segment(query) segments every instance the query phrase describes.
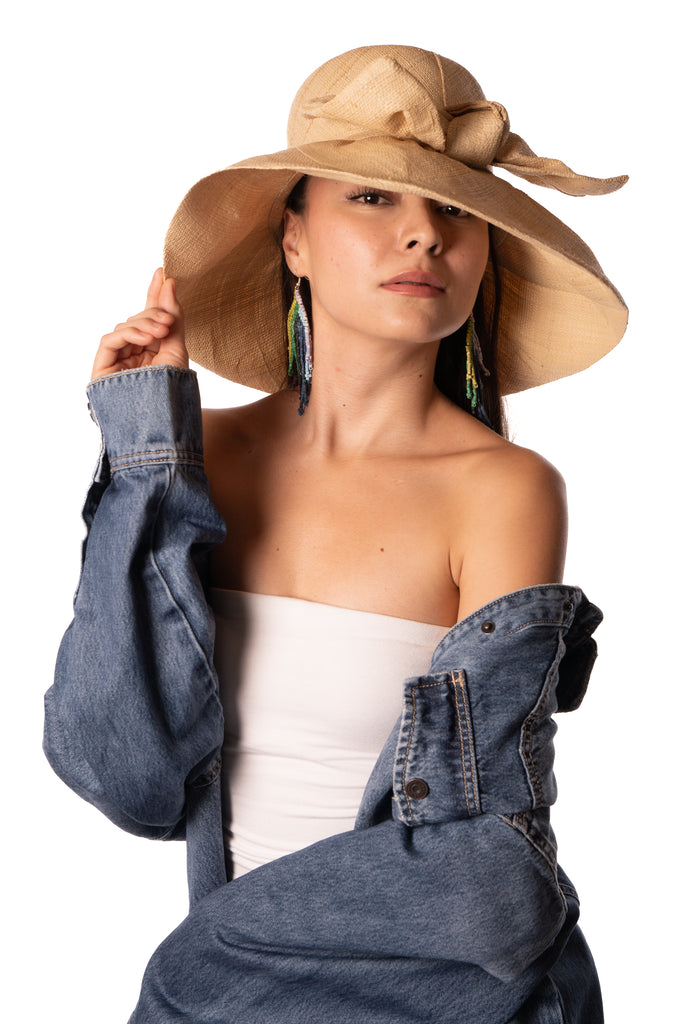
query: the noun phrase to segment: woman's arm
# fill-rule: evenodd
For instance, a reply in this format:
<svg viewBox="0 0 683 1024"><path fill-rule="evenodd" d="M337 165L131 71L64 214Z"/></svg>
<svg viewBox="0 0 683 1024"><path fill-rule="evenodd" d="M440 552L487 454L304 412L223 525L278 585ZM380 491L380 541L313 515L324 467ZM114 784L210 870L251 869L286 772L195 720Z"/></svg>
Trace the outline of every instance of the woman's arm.
<svg viewBox="0 0 683 1024"><path fill-rule="evenodd" d="M104 369L109 339L121 358L109 358L107 365L120 369L93 381L89 388L91 413L103 432L102 456L83 511L88 532L83 551L83 565L71 623L59 650L54 684L46 696L45 752L56 772L68 784L126 830L155 839L181 834L188 786L201 785L205 774L215 769L222 741L223 725L213 666L213 620L205 601L204 582L207 551L223 539L224 526L210 500L203 464L199 395L194 372L148 360L153 338L133 352L120 345L132 320L102 341L94 370ZM172 287L156 274L147 300L172 302ZM141 369L121 369L121 360L133 360Z"/></svg>
<svg viewBox="0 0 683 1024"><path fill-rule="evenodd" d="M506 445L484 454L468 478L468 520L464 525L461 553L454 561L454 576L460 591L458 621L499 596L530 586L562 582L567 538L567 511L564 481L558 471L547 461L532 451L511 445Z"/></svg>

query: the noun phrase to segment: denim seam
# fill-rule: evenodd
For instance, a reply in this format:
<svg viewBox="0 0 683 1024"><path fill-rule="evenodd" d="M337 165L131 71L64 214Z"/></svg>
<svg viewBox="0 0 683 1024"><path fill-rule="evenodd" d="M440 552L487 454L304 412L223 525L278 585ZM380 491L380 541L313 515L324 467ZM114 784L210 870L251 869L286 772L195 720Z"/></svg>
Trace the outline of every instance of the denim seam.
<svg viewBox="0 0 683 1024"><path fill-rule="evenodd" d="M533 841L546 851L549 860L553 863L557 863L557 851L556 846L535 824L533 812L522 812L513 816L513 820L517 822L520 828L531 837L533 837Z"/></svg>
<svg viewBox="0 0 683 1024"><path fill-rule="evenodd" d="M86 388L86 392L107 387L108 383L118 378L130 377L137 375L151 379L152 375L163 375L196 378L196 371L189 368L179 367L172 364L160 364L141 367L135 367L113 372L91 379Z"/></svg>
<svg viewBox="0 0 683 1024"><path fill-rule="evenodd" d="M467 727L470 758L470 780L475 808L478 814L482 813L478 783L476 753L474 741L474 733L468 694L466 679L464 672L460 672L459 676L462 693L464 713Z"/></svg>
<svg viewBox="0 0 683 1024"><path fill-rule="evenodd" d="M212 663L203 648L197 636L187 615L175 596L157 561L155 554L156 546L156 529L162 507L172 486L172 474L169 466L166 471L167 482L165 490L157 505L154 526L152 532L150 547L150 560L161 581L166 589L170 602L180 616L194 642L196 648L199 652L202 662L211 682L209 695L222 709L218 695Z"/></svg>
<svg viewBox="0 0 683 1024"><path fill-rule="evenodd" d="M518 832L543 859L550 869L555 885L556 889L560 896L566 912L567 906L565 893L562 885L557 878L557 865L556 860L549 857L547 853L539 843L534 839L530 833L519 825L512 816L498 813L497 817L512 829Z"/></svg>
<svg viewBox="0 0 683 1024"><path fill-rule="evenodd" d="M557 589L563 593L565 597L573 599L577 592L577 588L564 584L542 584L520 589L491 601L455 624L436 645L432 659L432 664L437 661L437 654L448 644L452 643L454 637L462 632L467 625L472 625L477 622L480 617L489 614L500 605L508 604L512 597L531 596L546 589ZM488 635L485 641L490 642L494 639L493 635ZM569 619L561 624L565 625L575 620Z"/></svg>
<svg viewBox="0 0 683 1024"><path fill-rule="evenodd" d="M460 746L464 793L468 816L473 818L473 814L470 804L470 787L472 792L472 801L475 806L475 813L481 813L475 776L475 764L470 717L468 713L466 695L464 674L461 670L457 672L451 672L451 679L455 696L455 704L458 723L458 730ZM467 752L465 748L465 734L461 717L461 711L459 695L462 699L462 714L467 732ZM470 778L468 781L468 765Z"/></svg>
<svg viewBox="0 0 683 1024"><path fill-rule="evenodd" d="M548 625L560 627L564 627L567 623L563 620L543 619L533 619L535 620L530 620L516 627L504 635L507 636L511 636L518 632L527 628L530 626L539 625Z"/></svg>
<svg viewBox="0 0 683 1024"><path fill-rule="evenodd" d="M572 884L558 881L558 886L564 895L578 901L578 895L576 890Z"/></svg>
<svg viewBox="0 0 683 1024"><path fill-rule="evenodd" d="M405 788L408 756L410 749L415 722L416 712L415 691L417 687L411 687L411 695L412 709L411 724L405 751L404 756L402 776L402 786L403 792L411 819L414 823L415 819L412 810L410 799Z"/></svg>
<svg viewBox="0 0 683 1024"><path fill-rule="evenodd" d="M498 816L511 827L520 833L543 858L551 869L554 875L556 874L556 858L550 855L544 844L538 841L529 828L516 819L520 817L525 818L524 814L520 816L516 814L513 816L502 814Z"/></svg>
<svg viewBox="0 0 683 1024"><path fill-rule="evenodd" d="M204 468L204 461L202 456L194 452L175 449L159 449L161 450L135 452L110 458L110 466L112 474L117 471L141 465L168 464L187 464L201 468Z"/></svg>
<svg viewBox="0 0 683 1024"><path fill-rule="evenodd" d="M488 608L498 606L498 605L508 603L510 597L515 597L519 595L524 595L547 589L558 589L566 591L571 591L575 588L569 585L560 583L561 584L542 584L525 587L495 599L483 606L475 612L461 621L467 621L468 618L473 618Z"/></svg>
<svg viewBox="0 0 683 1024"><path fill-rule="evenodd" d="M416 690L442 686L444 682L436 682L427 684L418 684L411 687L411 696L412 708L411 725L405 751L402 775L401 779L403 791L410 816L413 822L416 820L413 814L410 799L405 788L405 778L407 770L407 763L410 750L415 723L416 715L416 703L415 694Z"/></svg>
<svg viewBox="0 0 683 1024"><path fill-rule="evenodd" d="M112 457L112 461L118 461L122 459L138 456L153 455L177 454L181 456L188 456L193 458L202 459L201 453L191 448L187 449L174 446L164 448L147 448Z"/></svg>
<svg viewBox="0 0 683 1024"><path fill-rule="evenodd" d="M535 707L525 720L522 727L521 752L527 772L527 776L531 787L534 806L538 806L543 797L543 788L533 756L534 728L537 722L544 712L547 705L550 692L550 674L556 671L558 662L557 649L555 656L544 678L541 698Z"/></svg>

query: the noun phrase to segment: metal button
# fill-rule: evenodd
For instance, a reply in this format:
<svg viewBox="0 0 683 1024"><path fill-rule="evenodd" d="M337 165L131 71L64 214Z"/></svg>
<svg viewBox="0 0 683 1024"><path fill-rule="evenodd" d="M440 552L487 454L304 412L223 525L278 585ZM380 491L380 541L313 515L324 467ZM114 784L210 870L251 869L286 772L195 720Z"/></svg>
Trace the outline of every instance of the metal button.
<svg viewBox="0 0 683 1024"><path fill-rule="evenodd" d="M494 621L488 620L482 624L481 629L483 633L488 634L493 633L496 627Z"/></svg>
<svg viewBox="0 0 683 1024"><path fill-rule="evenodd" d="M567 600L566 602L565 600L563 607L564 611L568 613L572 611L573 609L573 605L571 601Z"/></svg>
<svg viewBox="0 0 683 1024"><path fill-rule="evenodd" d="M410 799L417 800L422 800L429 794L429 786L423 779L417 778L413 778L406 783L405 788L405 792Z"/></svg>

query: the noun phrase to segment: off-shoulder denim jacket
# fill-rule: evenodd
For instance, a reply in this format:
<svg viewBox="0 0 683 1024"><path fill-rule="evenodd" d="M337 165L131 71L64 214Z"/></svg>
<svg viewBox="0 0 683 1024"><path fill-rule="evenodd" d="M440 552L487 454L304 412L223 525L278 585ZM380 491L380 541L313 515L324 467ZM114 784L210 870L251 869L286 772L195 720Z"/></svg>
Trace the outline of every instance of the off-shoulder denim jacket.
<svg viewBox="0 0 683 1024"><path fill-rule="evenodd" d="M134 1022L233 1021L249 1024L362 1021L366 1024L491 1024L507 1022L597 1024L603 1019L593 963L578 927L577 893L558 865L548 811L556 796L553 762L554 713L579 706L597 651L592 635L602 616L577 588L555 585L533 587L501 597L454 626L436 647L428 675L404 681L395 724L367 784L354 828L227 883L219 780L223 719L213 662L213 619L205 598L207 553L224 535L225 526L211 503L203 467L198 389L194 373L166 367L113 374L89 385L90 411L103 432L103 449L83 513L88 529L74 615L59 651L54 684L46 695L45 753L60 778L124 829L147 838L187 840L191 914L158 950L148 968Z"/></svg>

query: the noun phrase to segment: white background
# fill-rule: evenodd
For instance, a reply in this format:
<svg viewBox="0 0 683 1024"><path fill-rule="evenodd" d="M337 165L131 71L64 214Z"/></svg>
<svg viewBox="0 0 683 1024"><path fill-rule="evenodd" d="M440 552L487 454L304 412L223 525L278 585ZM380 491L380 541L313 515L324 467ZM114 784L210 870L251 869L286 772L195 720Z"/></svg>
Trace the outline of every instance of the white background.
<svg viewBox="0 0 683 1024"><path fill-rule="evenodd" d="M577 0L572 4L432 1L334 5L316 0L277 5L141 0L104 5L68 0L52 4L26 2L5 18L2 62L3 128L2 300L4 367L1 408L5 449L3 516L3 941L3 1015L7 1021L122 1024L133 1007L146 958L186 911L183 846L151 843L121 833L54 778L41 754L42 694L50 683L56 648L69 619L83 533L78 514L99 445L82 394L99 336L143 306L148 279L160 260L166 225L186 189L203 175L242 158L284 148L287 110L298 85L313 68L342 50L371 43L406 43L436 50L468 66L490 97L506 104L514 129L540 154L562 158L578 171L601 176L630 172L631 182L613 197L571 199L528 188L584 236L631 306L631 327L622 345L598 365L577 377L513 399L510 415L518 442L541 451L562 470L568 483L571 520L567 581L581 585L607 614L598 636L601 654L581 711L561 719L558 746L559 803L553 815L563 863L582 895L582 922L601 972L608 1024L670 1020L677 1016L679 960L674 946L679 916L678 746L681 727L679 633L672 583L679 568L679 457L672 444L680 407L679 211L680 107L674 93L674 30L658 1L627 14L623 4ZM245 392L202 373L205 405L244 401Z"/></svg>

